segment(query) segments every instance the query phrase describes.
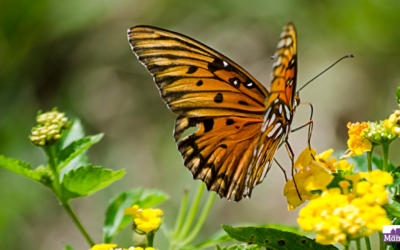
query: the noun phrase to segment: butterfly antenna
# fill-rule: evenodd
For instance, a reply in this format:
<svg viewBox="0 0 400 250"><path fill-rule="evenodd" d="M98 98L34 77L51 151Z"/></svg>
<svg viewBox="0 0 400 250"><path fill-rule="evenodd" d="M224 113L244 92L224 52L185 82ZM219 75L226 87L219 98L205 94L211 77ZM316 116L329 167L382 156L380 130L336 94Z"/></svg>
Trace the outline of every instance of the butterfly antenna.
<svg viewBox="0 0 400 250"><path fill-rule="evenodd" d="M346 58L352 58L355 56L352 54L348 55L347 55L341 58L334 63L323 71L309 81L300 88L297 92L298 93L305 87L310 83L320 76L331 68L342 60Z"/></svg>

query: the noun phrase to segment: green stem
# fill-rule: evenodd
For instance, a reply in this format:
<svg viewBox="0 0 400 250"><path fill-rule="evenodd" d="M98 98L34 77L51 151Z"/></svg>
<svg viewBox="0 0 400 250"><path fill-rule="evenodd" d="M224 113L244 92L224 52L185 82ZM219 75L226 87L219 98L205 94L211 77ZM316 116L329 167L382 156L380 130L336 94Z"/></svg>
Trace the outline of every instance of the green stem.
<svg viewBox="0 0 400 250"><path fill-rule="evenodd" d="M183 220L186 213L188 200L188 190L189 189L185 188L183 197L181 203L180 209L179 210L172 237L175 238L177 237L182 227Z"/></svg>
<svg viewBox="0 0 400 250"><path fill-rule="evenodd" d="M385 243L383 241L383 236L382 232L379 232L379 239L380 245L379 243L380 248L378 249L382 250L385 250Z"/></svg>
<svg viewBox="0 0 400 250"><path fill-rule="evenodd" d="M349 250L349 243L344 246L345 248L345 250Z"/></svg>
<svg viewBox="0 0 400 250"><path fill-rule="evenodd" d="M66 210L79 230L86 240L91 247L93 247L95 244L86 231L82 225L79 220L76 216L69 204L67 202L62 204L63 206Z"/></svg>
<svg viewBox="0 0 400 250"><path fill-rule="evenodd" d="M388 167L389 153L389 147L390 143L382 143L383 159L383 171L388 171Z"/></svg>
<svg viewBox="0 0 400 250"><path fill-rule="evenodd" d="M360 239L357 239L355 240L356 244L356 248L357 250L361 250L361 244Z"/></svg>
<svg viewBox="0 0 400 250"><path fill-rule="evenodd" d="M368 172L371 172L372 170L372 153L374 148L372 145L371 151L367 152L367 158L368 168Z"/></svg>
<svg viewBox="0 0 400 250"><path fill-rule="evenodd" d="M48 146L44 147L47 157L49 167L52 172L54 177L51 189L53 190L60 202L66 210L79 230L86 240L91 247L95 245L93 241L88 234L78 219L70 206L67 201L64 201L62 189L60 181L60 177L58 172L57 170L56 149L54 145L50 145L52 146Z"/></svg>
<svg viewBox="0 0 400 250"><path fill-rule="evenodd" d="M56 151L56 149L54 145L50 145L52 146L48 146L44 147L47 157L48 165L53 174L54 177L52 185L53 186L53 190L61 203L63 203L63 198L62 191L61 187L59 174L57 170Z"/></svg>
<svg viewBox="0 0 400 250"><path fill-rule="evenodd" d="M366 236L365 238L364 236L366 248L367 250L371 250L371 245L370 240L368 236Z"/></svg>
<svg viewBox="0 0 400 250"><path fill-rule="evenodd" d="M201 182L200 181L198 188L197 193L192 203L189 214L187 216L182 229L180 233L179 234L178 239L182 240L183 239L185 238L191 227L195 217L204 189L204 184Z"/></svg>
<svg viewBox="0 0 400 250"><path fill-rule="evenodd" d="M184 246L185 246L192 242L195 237L196 237L203 225L205 221L212 206L216 196L216 194L217 193L213 192L211 193L210 193L209 197L197 222L190 234L186 237L186 240L181 244Z"/></svg>
<svg viewBox="0 0 400 250"><path fill-rule="evenodd" d="M155 237L155 233L151 231L151 233L150 231L147 235L146 233L147 239L147 247L153 247L154 237Z"/></svg>

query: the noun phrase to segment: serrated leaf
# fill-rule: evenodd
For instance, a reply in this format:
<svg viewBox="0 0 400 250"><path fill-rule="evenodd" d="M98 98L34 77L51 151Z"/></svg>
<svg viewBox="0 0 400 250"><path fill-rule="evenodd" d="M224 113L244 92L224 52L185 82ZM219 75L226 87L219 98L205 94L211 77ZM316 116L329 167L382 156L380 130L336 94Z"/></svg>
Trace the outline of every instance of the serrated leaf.
<svg viewBox="0 0 400 250"><path fill-rule="evenodd" d="M332 250L337 248L331 245L322 245L317 243L313 240L306 237L291 232L287 232L275 229L269 228L248 227L244 227L234 228L226 225L222 225L223 228L231 238L249 244L255 244L261 247L276 249L285 249L289 250L293 249L300 250Z"/></svg>
<svg viewBox="0 0 400 250"><path fill-rule="evenodd" d="M90 165L86 165L88 166L78 168L78 169L70 171L69 173L64 176L62 183L63 188L65 189L64 198L67 200L84 196L88 196L101 189L104 188L120 178L124 175L125 171L124 169L118 171L114 171L97 167Z"/></svg>
<svg viewBox="0 0 400 250"><path fill-rule="evenodd" d="M103 136L103 134L99 134L94 136L90 136L74 141L58 153L57 157L58 163L58 171L62 170L69 163L76 157L83 153L84 151L94 144L100 141Z"/></svg>
<svg viewBox="0 0 400 250"><path fill-rule="evenodd" d="M60 151L74 141L78 140L84 137L85 136L84 129L79 119L74 119L73 121L69 123L70 127L64 131L63 135L59 142L57 144L58 151Z"/></svg>
<svg viewBox="0 0 400 250"><path fill-rule="evenodd" d="M103 238L103 243L110 243L114 236L127 225L132 222L132 216L128 215L124 215L124 209L136 205L143 209L149 208L160 204L168 199L168 195L167 195L162 191L155 189L147 189L140 188L127 192L123 192L119 194L111 200L106 212L106 215L103 230L104 233Z"/></svg>
<svg viewBox="0 0 400 250"><path fill-rule="evenodd" d="M31 166L28 163L14 159L5 157L5 156L0 155L0 167L7 169L13 172L31 179L33 180L40 181L42 177L40 173L33 170Z"/></svg>
<svg viewBox="0 0 400 250"><path fill-rule="evenodd" d="M73 250L75 249L70 246L71 245L66 244L65 246L65 250Z"/></svg>
<svg viewBox="0 0 400 250"><path fill-rule="evenodd" d="M209 239L199 244L192 246L185 247L185 249L189 250L190 249L203 249L208 247L213 246L216 244L227 242L233 240L223 229L215 234ZM298 227L288 226L276 224L265 224L263 225L254 225L254 227L263 228L269 228L278 229L283 231L295 233L301 235L310 235L314 233L305 232L301 231Z"/></svg>

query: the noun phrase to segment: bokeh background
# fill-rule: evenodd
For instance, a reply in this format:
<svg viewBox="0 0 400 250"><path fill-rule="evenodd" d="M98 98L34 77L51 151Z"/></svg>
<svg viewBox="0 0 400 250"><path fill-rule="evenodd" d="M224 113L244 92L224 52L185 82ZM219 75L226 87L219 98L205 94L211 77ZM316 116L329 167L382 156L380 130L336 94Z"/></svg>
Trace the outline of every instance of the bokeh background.
<svg viewBox="0 0 400 250"><path fill-rule="evenodd" d="M92 163L116 170L126 168L126 174L123 179L90 197L74 200L72 204L93 238L100 243L105 210L109 200L119 192L137 187L159 188L170 194L170 200L162 205L167 223L173 224L184 187L188 186L192 195L197 184L183 165L172 136L175 115L168 111L148 73L132 53L125 33L129 27L141 24L151 25L179 32L202 42L233 59L268 87L273 54L282 27L291 20L297 27L299 42L299 70L298 81L299 87L343 55L354 53L356 58L345 60L326 73L301 92L301 100L312 102L315 108L314 119L315 123L312 144L320 152L327 149L347 150L347 122L386 119L397 106L394 95L395 88L400 85L400 2L381 0L347 1L277 1L255 0L250 1L228 0L209 1L159 0L84 0L55 1L43 0L0 0L0 154L30 162L34 165L44 164L45 158L40 149L32 146L28 139L31 127L35 125L35 116L38 110L47 111L56 106L71 118L80 116L88 134L105 133L105 138L88 152ZM50 191L34 182L0 168L0 249L19 249L46 250L62 249L65 242L78 249L88 249L86 243ZM256 188L251 199L246 199L238 203L217 198L198 241L206 238L219 229L221 224L257 224L276 223L295 225L299 209L289 213L283 193L284 177L275 165L262 184ZM305 130L291 134L290 141L297 155L305 148L307 135ZM305 123L310 115L307 106L298 109L295 118L295 126ZM114 241L126 246L131 245L131 230L125 230ZM290 169L289 160L283 147L276 156L286 169ZM399 145L395 145L390 155L400 163ZM161 250L166 239L157 235L156 243Z"/></svg>

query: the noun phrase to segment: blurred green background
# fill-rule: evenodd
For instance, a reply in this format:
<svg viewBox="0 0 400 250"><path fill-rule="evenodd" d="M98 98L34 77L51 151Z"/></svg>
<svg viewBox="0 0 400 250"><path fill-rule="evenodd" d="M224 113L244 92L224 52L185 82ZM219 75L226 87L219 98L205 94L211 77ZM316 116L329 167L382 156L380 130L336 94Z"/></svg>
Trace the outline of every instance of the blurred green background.
<svg viewBox="0 0 400 250"><path fill-rule="evenodd" d="M172 198L162 205L167 223L173 224L184 187L188 186L193 195L197 182L192 180L190 172L184 168L172 136L175 117L162 101L150 75L131 52L126 33L129 27L141 24L151 25L179 32L202 42L233 59L268 87L273 54L282 28L288 21L293 21L298 30L299 87L343 55L354 53L356 58L344 60L301 92L301 100L312 102L315 108L312 144L318 153L330 148L337 150L347 150L347 122L386 119L396 107L394 92L400 81L400 34L398 26L400 22L400 2L376 0L352 1L277 1L255 0L250 1L228 0L208 1L162 0L117 0L113 1L93 0L48 1L44 0L0 0L0 154L30 162L37 166L45 161L43 152L29 143L28 136L38 110L46 111L56 106L71 118L80 117L89 134L104 132L106 137L89 151L91 163L115 170L125 168L127 173L123 179L93 196L72 201L72 205L94 239L101 244L103 216L109 199L119 192L139 186L164 189ZM77 249L88 249L86 243L53 195L43 186L0 168L0 249L62 250L64 243L69 243ZM253 223L261 224L276 223L295 225L299 209L289 213L283 193L284 177L275 165L262 184L256 188L251 199L246 199L238 203L218 198L198 240L204 239L220 228L220 224ZM297 155L305 148L307 135L305 130L291 135L290 141ZM295 118L295 126L305 123L310 115L308 107L300 107ZM126 247L131 244L131 230L125 230L114 241ZM290 165L285 149L280 149L276 155L279 160L289 171ZM400 163L399 145L395 145L391 150L392 159ZM161 249L165 239L157 235L156 246Z"/></svg>

